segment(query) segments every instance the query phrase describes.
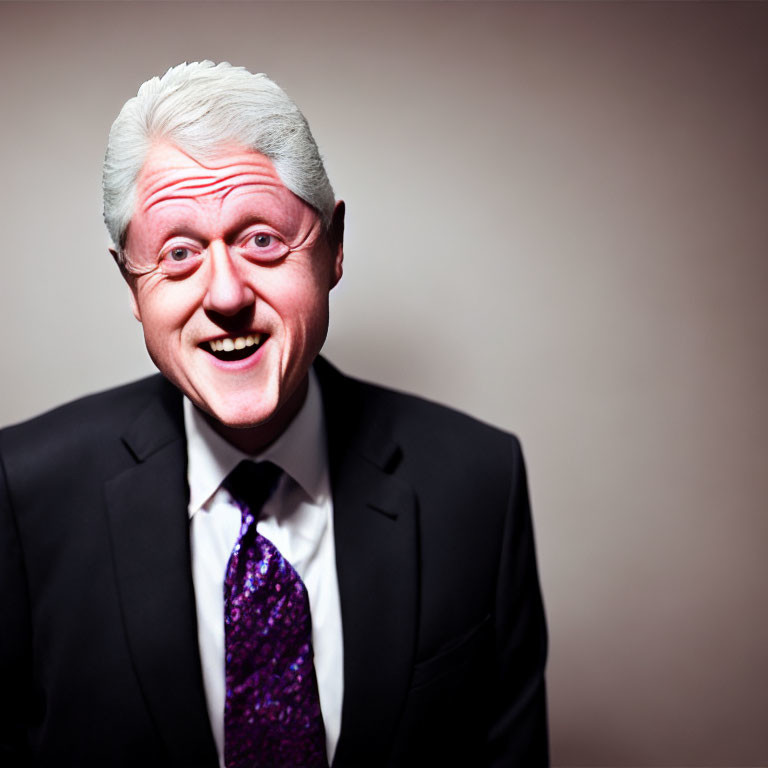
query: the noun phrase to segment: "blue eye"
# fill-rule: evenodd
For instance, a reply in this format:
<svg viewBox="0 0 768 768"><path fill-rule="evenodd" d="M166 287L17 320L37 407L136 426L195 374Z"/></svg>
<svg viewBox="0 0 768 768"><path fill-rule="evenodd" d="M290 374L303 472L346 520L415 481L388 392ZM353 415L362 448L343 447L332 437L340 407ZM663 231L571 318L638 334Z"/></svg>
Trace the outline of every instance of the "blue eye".
<svg viewBox="0 0 768 768"><path fill-rule="evenodd" d="M275 263L284 258L289 251L288 247L279 236L268 231L260 230L247 233L242 240L242 253L254 263L259 264Z"/></svg>
<svg viewBox="0 0 768 768"><path fill-rule="evenodd" d="M174 277L183 277L193 273L202 262L202 253L199 248L191 245L177 245L168 247L161 252L159 259L159 266L162 273Z"/></svg>

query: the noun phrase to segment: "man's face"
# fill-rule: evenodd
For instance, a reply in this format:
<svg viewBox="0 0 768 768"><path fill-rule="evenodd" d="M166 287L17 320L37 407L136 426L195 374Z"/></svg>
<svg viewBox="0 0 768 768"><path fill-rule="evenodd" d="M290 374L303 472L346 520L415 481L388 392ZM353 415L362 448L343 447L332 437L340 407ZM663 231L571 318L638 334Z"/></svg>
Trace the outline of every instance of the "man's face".
<svg viewBox="0 0 768 768"><path fill-rule="evenodd" d="M136 208L127 233L126 252L130 267L141 275L129 277L134 313L142 324L147 348L156 366L200 408L228 427L252 427L265 423L282 410L295 410L297 398L302 397L307 371L324 342L328 324L328 293L341 276L342 254L339 217L343 217L343 204L336 205L337 238L328 237L318 213L284 186L267 157L242 148L231 148L203 165L176 147L161 143L152 148L138 179Z"/></svg>

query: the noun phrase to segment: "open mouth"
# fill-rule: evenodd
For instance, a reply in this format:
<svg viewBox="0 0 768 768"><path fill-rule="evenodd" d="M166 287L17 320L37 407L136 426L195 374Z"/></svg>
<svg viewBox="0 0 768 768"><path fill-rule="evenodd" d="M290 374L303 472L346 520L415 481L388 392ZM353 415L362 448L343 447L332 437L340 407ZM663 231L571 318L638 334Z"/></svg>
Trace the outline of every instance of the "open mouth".
<svg viewBox="0 0 768 768"><path fill-rule="evenodd" d="M244 359L254 354L268 338L268 334L251 334L244 336L230 337L203 342L199 346L221 361L236 361Z"/></svg>

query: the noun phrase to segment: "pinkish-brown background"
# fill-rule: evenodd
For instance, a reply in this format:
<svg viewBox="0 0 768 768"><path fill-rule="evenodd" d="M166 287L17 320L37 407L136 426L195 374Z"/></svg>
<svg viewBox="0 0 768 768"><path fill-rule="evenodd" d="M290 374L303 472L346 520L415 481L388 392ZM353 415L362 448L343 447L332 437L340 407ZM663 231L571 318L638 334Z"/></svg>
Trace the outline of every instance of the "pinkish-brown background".
<svg viewBox="0 0 768 768"><path fill-rule="evenodd" d="M349 203L346 275L333 297L328 356L347 371L435 398L519 433L527 450L543 586L551 630L549 681L553 764L560 766L768 766L768 38L768 5L761 3L136 3L0 3L0 211L2 222L0 313L4 330L0 424L10 423L80 394L138 377L151 370L100 223L100 165L110 121L141 81L184 59L224 59L270 73L299 102L311 122L337 193Z"/></svg>

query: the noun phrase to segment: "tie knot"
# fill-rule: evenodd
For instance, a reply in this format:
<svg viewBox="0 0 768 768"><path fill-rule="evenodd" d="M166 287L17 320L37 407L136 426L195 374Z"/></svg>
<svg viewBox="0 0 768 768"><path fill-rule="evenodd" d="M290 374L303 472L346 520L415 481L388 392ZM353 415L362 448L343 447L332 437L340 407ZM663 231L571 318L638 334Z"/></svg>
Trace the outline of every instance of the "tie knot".
<svg viewBox="0 0 768 768"><path fill-rule="evenodd" d="M241 506L245 506L255 518L258 518L261 509L275 489L281 472L280 468L268 460L257 463L249 460L242 460L221 484Z"/></svg>

